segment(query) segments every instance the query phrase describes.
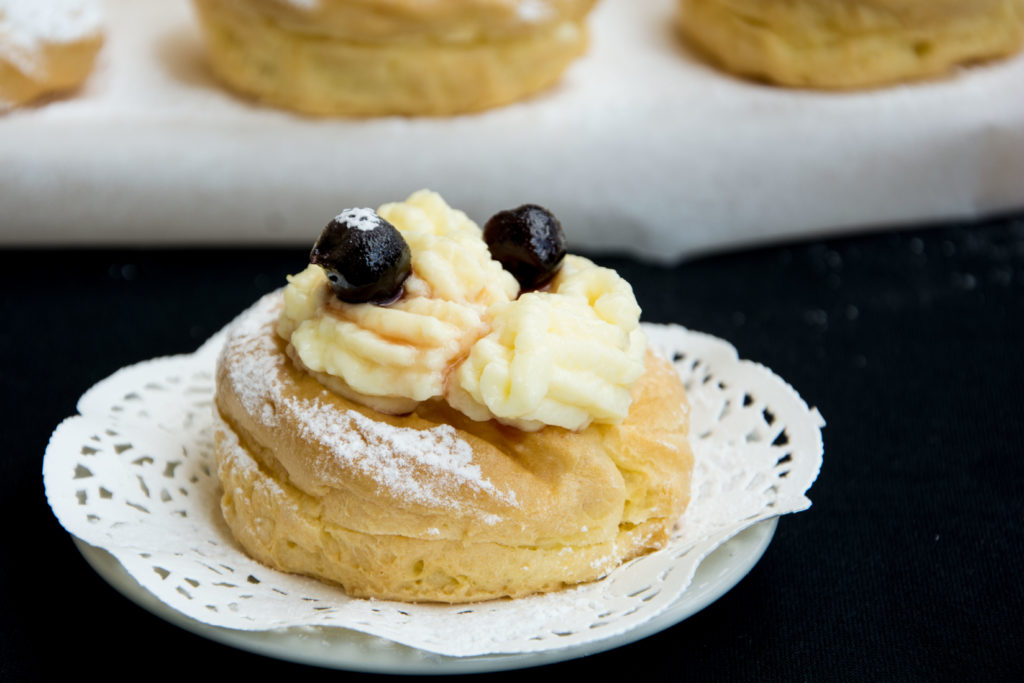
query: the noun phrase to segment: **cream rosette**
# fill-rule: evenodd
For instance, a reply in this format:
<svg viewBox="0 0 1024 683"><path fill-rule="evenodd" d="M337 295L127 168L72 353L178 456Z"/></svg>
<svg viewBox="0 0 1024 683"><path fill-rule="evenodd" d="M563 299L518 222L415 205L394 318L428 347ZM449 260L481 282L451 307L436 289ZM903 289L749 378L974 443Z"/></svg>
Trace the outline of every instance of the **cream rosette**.
<svg viewBox="0 0 1024 683"><path fill-rule="evenodd" d="M583 257L567 256L549 291L525 293L515 301L492 306L491 332L474 345L467 359L456 370L447 395L449 403L474 420L497 419L503 423L531 431L550 425L578 431L593 422L614 423L625 419L631 404L631 387L643 375L646 338L639 325L640 310L629 284L612 270L598 267Z"/></svg>
<svg viewBox="0 0 1024 683"><path fill-rule="evenodd" d="M343 303L333 296L324 270L314 264L290 279L285 291L285 306L278 324L278 333L290 341L290 354L329 388L350 399L386 413L399 414L411 411L419 402L444 395L446 379L453 365L467 354L473 343L490 330L484 315L491 304L514 300L519 285L489 254L478 227L462 212L449 208L438 195L421 190L403 203L383 205L378 213L400 231L412 250L412 273L405 283L403 297L389 306Z"/></svg>
<svg viewBox="0 0 1024 683"><path fill-rule="evenodd" d="M531 432L550 425L577 431L595 423L618 423L629 414L632 387L643 374L646 338L639 325L640 310L629 284L613 271L576 256L566 256L556 277L544 290L520 294L516 280L490 254L479 227L462 212L450 208L438 194L420 190L404 202L382 205L378 214L396 227L410 247L412 272L398 301L387 306L343 303L333 296L324 271L315 264L289 279L277 332L290 342L289 355L326 386L349 399L388 414L409 413L422 401L442 399L475 421L491 419Z"/></svg>

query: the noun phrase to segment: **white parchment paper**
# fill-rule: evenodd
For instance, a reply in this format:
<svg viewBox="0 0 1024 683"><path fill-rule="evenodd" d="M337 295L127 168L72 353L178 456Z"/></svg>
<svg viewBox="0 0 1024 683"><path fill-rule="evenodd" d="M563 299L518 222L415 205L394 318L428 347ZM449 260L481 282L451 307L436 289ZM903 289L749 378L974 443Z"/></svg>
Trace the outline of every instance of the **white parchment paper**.
<svg viewBox="0 0 1024 683"><path fill-rule="evenodd" d="M821 418L789 385L760 365L738 359L734 348L724 341L675 326L646 325L652 346L674 360L691 400L691 439L695 454L692 501L668 547L625 564L603 580L547 595L454 606L426 605L349 598L337 587L271 570L248 558L233 540L220 515L212 440L213 367L223 336L219 334L193 354L155 360L127 367L93 387L79 400L79 414L64 421L53 433L44 460L44 482L49 503L63 526L74 535L113 554L138 583L175 610L201 622L234 629L262 631L295 626L343 626L427 651L453 656L537 652L592 642L628 631L658 615L684 593L703 557L741 530L761 520L809 507L806 492L818 474L822 459Z"/></svg>
<svg viewBox="0 0 1024 683"><path fill-rule="evenodd" d="M555 89L524 102L482 114L440 119L315 120L258 106L224 91L207 72L197 26L187 0L107 0L107 42L87 87L70 97L0 116L0 206L4 207L0 244L308 244L339 209L397 200L422 187L434 188L480 223L501 209L529 202L544 204L561 218L574 249L618 250L662 260L735 245L915 221L975 216L1024 206L1024 56L967 68L941 80L858 93L827 93L779 89L735 79L708 66L679 43L671 27L675 0L601 0L591 18L592 45Z"/></svg>

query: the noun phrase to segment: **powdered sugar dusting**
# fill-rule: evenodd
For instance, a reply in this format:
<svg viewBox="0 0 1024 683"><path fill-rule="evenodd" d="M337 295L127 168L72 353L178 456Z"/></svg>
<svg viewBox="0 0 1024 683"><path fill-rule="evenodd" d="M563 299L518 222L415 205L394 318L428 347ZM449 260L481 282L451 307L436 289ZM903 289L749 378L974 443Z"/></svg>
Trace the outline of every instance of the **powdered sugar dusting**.
<svg viewBox="0 0 1024 683"><path fill-rule="evenodd" d="M372 420L352 410L340 414L334 407L315 401L291 401L288 406L299 416L303 437L329 444L334 457L369 476L383 487L410 501L434 507L457 510L462 507L451 494L461 488L476 489L508 504L515 504L515 495L501 492L483 476L478 465L474 464L472 446L458 437L451 425L442 425L426 430L396 427ZM424 469L430 472L429 478L421 476ZM498 520L484 520L492 524Z"/></svg>
<svg viewBox="0 0 1024 683"><path fill-rule="evenodd" d="M330 444L332 456L345 465L368 476L380 486L411 502L452 511L464 511L458 492L475 491L508 505L519 505L513 492L500 491L483 474L479 466L473 462L473 450L469 443L460 438L452 426L442 425L426 430L397 427L373 420L353 410L343 411L318 399L297 399L287 396L277 376L285 359L276 345L274 330L279 308L280 294L265 296L233 324L225 349L239 351L230 368L228 378L246 411L268 426L279 425L278 410L286 410L293 414L304 438ZM483 515L483 522L493 525L501 520L496 515Z"/></svg>
<svg viewBox="0 0 1024 683"><path fill-rule="evenodd" d="M94 0L0 0L0 28L6 37L26 41L65 42L77 40L96 33L100 30L102 14L98 2Z"/></svg>
<svg viewBox="0 0 1024 683"><path fill-rule="evenodd" d="M336 216L334 220L341 223L362 231L371 231L379 227L382 223L382 219L373 209L367 208L350 208L344 210Z"/></svg>
<svg viewBox="0 0 1024 683"><path fill-rule="evenodd" d="M553 16L554 10L546 0L517 0L517 15L524 21L531 22L543 21ZM320 5L320 0L284 0L285 3L301 10L310 11L318 9Z"/></svg>
<svg viewBox="0 0 1024 683"><path fill-rule="evenodd" d="M102 24L102 13L97 0L0 0L0 58L8 60L24 73L31 74L38 68L37 56L43 44L58 44L74 42L98 34Z"/></svg>
<svg viewBox="0 0 1024 683"><path fill-rule="evenodd" d="M226 352L230 345L246 352L242 355L243 361L232 364L229 370L229 380L244 408L249 414L259 416L261 423L272 427L278 425L278 418L273 406L275 401L281 402L282 397L280 384L268 380L275 377L282 360L278 357L272 337L266 333L268 322L272 325L276 317L277 306L274 298L269 296L261 299L248 311L237 319L233 326L229 344L224 347Z"/></svg>
<svg viewBox="0 0 1024 683"><path fill-rule="evenodd" d="M554 11L550 4L545 0L519 0L517 8L518 16L523 21L532 23L544 21L552 17Z"/></svg>
<svg viewBox="0 0 1024 683"><path fill-rule="evenodd" d="M101 28L102 13L96 0L0 0L0 45L7 43L26 49L31 49L42 43L63 43L75 41L98 33Z"/></svg>

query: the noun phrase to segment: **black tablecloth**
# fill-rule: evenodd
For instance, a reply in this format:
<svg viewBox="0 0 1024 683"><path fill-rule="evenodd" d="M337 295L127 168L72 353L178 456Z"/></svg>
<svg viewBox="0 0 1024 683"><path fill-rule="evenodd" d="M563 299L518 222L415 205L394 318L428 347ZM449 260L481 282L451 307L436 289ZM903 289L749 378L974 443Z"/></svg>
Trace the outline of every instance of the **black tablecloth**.
<svg viewBox="0 0 1024 683"><path fill-rule="evenodd" d="M697 615L657 635L615 650L545 667L553 676L600 676L619 669L640 680L821 680L910 679L1024 680L1024 446L1024 412L1021 405L1024 360L1024 215L973 225L939 226L745 251L662 268L623 258L598 258L630 279L648 320L678 323L729 339L743 356L765 364L791 383L826 419L824 468L810 493L812 509L783 519L762 561L731 592ZM222 250L191 251L11 251L1 252L4 448L0 461L5 549L0 567L0 680L99 675L112 680L217 675L245 681L273 675L336 678L339 674L253 655L204 640L154 617L113 590L90 569L46 506L40 471L46 440L85 389L122 366L151 357L190 351L260 295L303 266L303 250Z"/></svg>

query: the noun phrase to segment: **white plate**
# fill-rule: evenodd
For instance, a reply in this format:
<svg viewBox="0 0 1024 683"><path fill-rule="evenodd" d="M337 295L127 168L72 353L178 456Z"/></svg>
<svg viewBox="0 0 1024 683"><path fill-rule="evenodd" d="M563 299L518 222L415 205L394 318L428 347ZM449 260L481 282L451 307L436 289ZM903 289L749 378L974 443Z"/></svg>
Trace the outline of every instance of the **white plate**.
<svg viewBox="0 0 1024 683"><path fill-rule="evenodd" d="M110 585L140 606L169 622L205 638L244 650L284 660L337 669L389 674L438 674L479 673L522 668L564 661L601 652L634 642L677 624L712 603L736 585L757 563L769 545L777 525L777 518L772 517L744 530L716 549L701 563L689 588L661 614L633 629L609 638L566 648L533 653L476 656L459 658L430 653L348 629L315 627L253 632L216 627L194 620L163 603L136 582L111 554L73 537L84 558Z"/></svg>

